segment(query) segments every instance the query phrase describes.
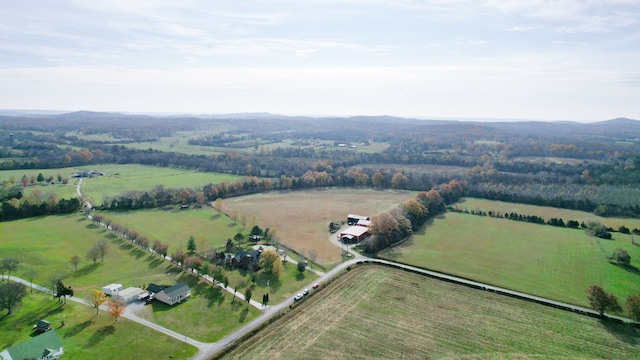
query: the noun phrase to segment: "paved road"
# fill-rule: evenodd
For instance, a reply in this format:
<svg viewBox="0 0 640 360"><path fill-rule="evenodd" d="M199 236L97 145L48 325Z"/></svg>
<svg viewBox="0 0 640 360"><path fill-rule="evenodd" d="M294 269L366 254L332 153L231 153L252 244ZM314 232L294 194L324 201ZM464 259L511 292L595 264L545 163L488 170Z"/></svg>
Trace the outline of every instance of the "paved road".
<svg viewBox="0 0 640 360"><path fill-rule="evenodd" d="M446 274L380 259L369 258L351 250L351 246L346 246L346 250L353 255L353 259L344 262L324 274L316 270L307 268L322 276L314 282L321 283L326 282L348 267L362 263L375 263L393 267L417 273L442 280L522 299L590 316L600 315L594 310L537 296L490 285ZM208 360L223 349L257 328L289 306L293 304L293 296L276 305L264 307L253 299L250 304L262 310L262 314L244 326L214 343L203 343L172 331L141 318L136 315L137 304L127 306L124 317L150 327L158 331L197 347L199 351L191 360ZM344 249L345 245L340 242L338 238L339 231L330 236L329 240L335 245ZM634 322L630 319L607 314L609 318L628 323ZM235 293L234 289L228 287L225 289L244 301L244 294ZM34 288L51 294L51 291L40 286L34 284ZM30 286L29 282L12 276L11 278ZM87 301L75 298L68 299L89 305ZM77 189L78 196L82 197L80 190L82 179L80 179ZM306 287L310 288L313 283L309 283ZM88 208L92 205L87 203ZM287 259L293 263L297 262Z"/></svg>
<svg viewBox="0 0 640 360"><path fill-rule="evenodd" d="M189 344L199 348L199 349L206 344L203 343L168 329L135 315L136 311L140 309L144 304L140 302L128 304L122 316L123 317L149 327L157 331L172 337L178 340L187 342ZM14 276L8 277L12 281L19 282L28 286L33 286L33 289L50 294L54 293L51 290L42 286ZM93 306L89 301L75 297L67 297L67 300L89 306ZM108 307L105 305L100 306L100 310L108 311Z"/></svg>

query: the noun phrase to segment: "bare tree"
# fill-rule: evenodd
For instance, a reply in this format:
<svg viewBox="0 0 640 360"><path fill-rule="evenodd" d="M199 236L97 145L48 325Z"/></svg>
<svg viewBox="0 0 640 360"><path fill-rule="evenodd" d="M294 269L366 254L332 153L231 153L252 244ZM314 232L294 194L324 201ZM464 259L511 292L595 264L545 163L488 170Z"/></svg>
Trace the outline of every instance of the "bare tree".
<svg viewBox="0 0 640 360"><path fill-rule="evenodd" d="M29 268L25 270L24 273L25 278L29 280L30 282L30 291L32 294L33 290L33 280L37 274L37 272L36 270L32 268Z"/></svg>
<svg viewBox="0 0 640 360"><path fill-rule="evenodd" d="M8 271L8 279L11 275L11 271L15 271L18 269L19 261L17 258L3 258L1 264L0 264L2 271L3 276L6 270L7 273Z"/></svg>
<svg viewBox="0 0 640 360"><path fill-rule="evenodd" d="M88 250L86 255L88 260L94 261L93 262L94 266L95 265L97 261L97 260L100 256L100 250L95 246Z"/></svg>
<svg viewBox="0 0 640 360"><path fill-rule="evenodd" d="M100 257L101 257L101 261L104 261L104 257L108 252L108 248L109 248L108 244L106 240L100 240L96 242L96 247L99 251Z"/></svg>
<svg viewBox="0 0 640 360"><path fill-rule="evenodd" d="M12 310L20 304L22 300L26 295L26 288L24 285L17 282L12 283L8 283L0 285L0 307L8 310L7 314L11 314Z"/></svg>
<svg viewBox="0 0 640 360"><path fill-rule="evenodd" d="M310 250L308 256L309 254L309 260L310 258L311 262L315 263L316 259L317 259L318 253L314 250Z"/></svg>
<svg viewBox="0 0 640 360"><path fill-rule="evenodd" d="M79 263L80 263L81 259L79 256L74 254L70 259L70 265L71 263L74 267L76 272L77 272L77 268Z"/></svg>

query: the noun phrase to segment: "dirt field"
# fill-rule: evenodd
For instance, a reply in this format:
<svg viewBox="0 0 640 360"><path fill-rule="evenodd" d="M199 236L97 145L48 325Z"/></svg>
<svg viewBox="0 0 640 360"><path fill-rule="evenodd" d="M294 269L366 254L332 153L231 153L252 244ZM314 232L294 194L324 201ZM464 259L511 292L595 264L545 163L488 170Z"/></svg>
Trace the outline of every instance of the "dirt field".
<svg viewBox="0 0 640 360"><path fill-rule="evenodd" d="M354 269L303 301L299 306L225 355L223 359L495 359L556 359L599 358L622 359L636 358L640 349L640 331L632 327L608 322L524 301L448 283L401 271L374 265L365 265Z"/></svg>
<svg viewBox="0 0 640 360"><path fill-rule="evenodd" d="M371 216L388 211L398 206L404 201L415 197L415 192L385 190L381 191L366 189L328 189L326 190L317 190L282 192L275 192L232 198L224 200L227 214L231 214L236 211L250 219L255 216L259 225L263 228L275 228L282 243L296 250L304 250L307 254L311 250L315 250L318 255L317 261L328 266L340 262L340 249L333 245L328 240L329 235L328 226L331 221L345 221L348 214L352 213L362 215Z"/></svg>

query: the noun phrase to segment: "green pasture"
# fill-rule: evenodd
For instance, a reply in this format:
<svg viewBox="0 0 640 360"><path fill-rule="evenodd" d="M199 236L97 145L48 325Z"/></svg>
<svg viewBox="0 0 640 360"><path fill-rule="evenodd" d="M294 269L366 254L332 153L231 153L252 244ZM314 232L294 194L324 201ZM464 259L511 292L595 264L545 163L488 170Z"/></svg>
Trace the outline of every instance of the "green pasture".
<svg viewBox="0 0 640 360"><path fill-rule="evenodd" d="M76 168L64 168L60 169L34 169L12 170L0 170L0 182L7 181L19 186L22 187L21 180L23 176L27 176L30 180L31 177L37 178L40 173L46 178L53 176L54 180L54 184L40 184L30 185L23 189L23 195L27 195L37 190L38 191L45 195L51 193L56 194L59 199L69 199L77 196L76 191L75 180L69 179L72 174L79 170ZM70 181L66 184L58 183L58 173L64 178Z"/></svg>
<svg viewBox="0 0 640 360"><path fill-rule="evenodd" d="M131 243L122 240L103 228L99 227L78 214L51 216L4 222L0 222L0 232L2 236L0 251L3 257L14 257L22 261L16 275L25 278L32 268L35 272L34 283L47 286L49 276L56 274L64 275L64 284L72 286L78 297L86 297L91 289L99 289L110 283L122 283L124 287L139 286L153 282L175 283L180 270L157 257L134 247ZM86 258L86 253L99 240L106 240L109 246L108 252L102 262L99 258L96 264ZM73 255L77 255L82 259L76 271L69 261Z"/></svg>
<svg viewBox="0 0 640 360"><path fill-rule="evenodd" d="M213 153L219 153L225 151L224 148L216 148L205 146L195 146L188 143L189 140L197 136L205 136L217 133L223 133L234 129L235 127L229 124L220 123L218 124L211 124L211 128L206 130L190 131L183 131L174 133L169 137L162 137L153 142L139 142L123 144L127 147L144 150L151 149L166 152L173 152L191 155L209 155Z"/></svg>
<svg viewBox="0 0 640 360"><path fill-rule="evenodd" d="M88 196L93 202L101 203L105 196L110 197L116 196L132 190L144 191L153 189L156 185L162 185L166 188L195 188L200 189L209 182L215 184L225 181L234 182L242 178L240 176L218 173L209 173L177 168L129 164L125 165L103 165L91 167L102 172L107 176L83 180L82 189L83 195Z"/></svg>
<svg viewBox="0 0 640 360"><path fill-rule="evenodd" d="M117 143L121 141L110 134L103 133L101 134L83 134L76 131L71 131L73 132L68 132L64 135L68 137L72 136L76 137L80 140L95 142Z"/></svg>
<svg viewBox="0 0 640 360"><path fill-rule="evenodd" d="M457 213L447 213L434 220L422 230L417 232L404 244L383 252L380 257L428 268L519 291L588 307L585 290L590 285L597 284L614 293L623 303L628 295L640 293L640 247L632 245L627 235L616 234L614 240L605 240L589 236L583 230L563 228ZM617 248L624 248L631 256L633 266L627 269L611 263L605 258Z"/></svg>
<svg viewBox="0 0 640 360"><path fill-rule="evenodd" d="M169 255L177 249L186 250L189 237L193 235L196 240L204 236L208 248L218 248L225 245L229 238L233 239L238 232L249 232L243 226L212 208L192 209L183 210L178 207L174 207L170 210L154 209L121 212L115 211L100 211L105 217L131 230L136 230L140 235L149 238L151 245L155 239L169 245L168 251ZM198 253L206 249L197 249Z"/></svg>
<svg viewBox="0 0 640 360"><path fill-rule="evenodd" d="M77 172L79 168L69 167L68 168L50 169L29 169L7 170L0 170L0 182L5 180L9 181L12 177L15 181L16 185L20 185L21 178L25 175L29 178L33 177L37 177L40 172L46 178L52 175L57 183L57 175L60 174L65 178L69 178L73 173Z"/></svg>
<svg viewBox="0 0 640 360"><path fill-rule="evenodd" d="M59 304L49 296L38 292L30 293L23 299L22 306L18 308L8 317L4 311L0 316L0 349L15 345L30 338L33 334L32 327L39 319L48 320L63 344L65 353L63 358L76 359L150 358L156 359L167 358L184 358L192 356L197 352L196 348L144 326L120 317L116 323L109 314L101 310L96 317L95 310L85 305L75 303L69 300L64 304ZM64 319L65 325L60 327Z"/></svg>
<svg viewBox="0 0 640 360"><path fill-rule="evenodd" d="M233 239L238 232L242 232L246 236L249 230L230 218L210 208L200 209L181 210L177 209L167 211L158 209L127 212L119 212L103 211L102 214L113 221L130 229L138 231L142 236L147 236L151 241L156 240L169 244L168 255L181 247L186 253L188 240L192 234L197 241L201 236L205 238L208 249L218 249L224 246L229 238ZM241 283L239 290L242 294L247 286L253 286L255 291L260 291L260 300L263 292L271 293L271 303L281 301L297 292L312 281L317 278L316 274L309 271L299 274L294 264L285 262L285 273L277 279L260 271L257 273L256 282L252 283L246 271L228 271L227 275L230 281L229 286L235 288ZM204 250L196 248L197 253Z"/></svg>
<svg viewBox="0 0 640 360"><path fill-rule="evenodd" d="M587 212L550 207L497 201L475 198L464 198L463 200L453 205L463 210L478 210L499 212L503 214L513 212L524 215L536 215L548 220L552 218L561 218L565 223L569 220L574 220L580 223L599 222L616 230L623 225L632 230L636 228L640 228L640 220L628 218L601 217Z"/></svg>
<svg viewBox="0 0 640 360"><path fill-rule="evenodd" d="M181 280L191 283L195 286L192 297L184 303L170 309L159 306L154 309L151 318L157 317L158 321L176 331L187 330L189 336L200 339L219 338L256 316L256 312L252 308L243 313L242 309L228 309L222 306L231 302L227 295L220 296L211 293L205 285L197 285L197 278L183 272L171 263L140 249L76 214L64 216L51 216L40 218L0 223L0 231L3 235L3 240L0 244L0 252L3 257L14 257L22 261L18 270L14 275L28 279L28 271L35 270L34 283L48 286L48 279L53 274L62 274L64 284L73 288L77 297L86 298L92 289L100 289L109 283L122 283L124 287L137 286L141 287L153 282L158 284L172 285ZM96 265L85 257L86 251L101 239L107 240L110 249L102 262L99 258ZM82 259L77 272L69 262L72 255L79 255ZM218 331L203 326L215 322L221 324ZM190 326L189 317L197 318L202 326ZM170 320L176 314L182 314L178 319Z"/></svg>

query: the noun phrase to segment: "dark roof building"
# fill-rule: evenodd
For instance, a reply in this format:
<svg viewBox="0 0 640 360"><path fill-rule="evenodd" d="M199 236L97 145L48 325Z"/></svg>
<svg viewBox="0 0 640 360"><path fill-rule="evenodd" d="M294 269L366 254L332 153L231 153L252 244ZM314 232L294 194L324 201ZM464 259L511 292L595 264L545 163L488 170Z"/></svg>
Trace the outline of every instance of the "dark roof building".
<svg viewBox="0 0 640 360"><path fill-rule="evenodd" d="M257 270L258 268L261 250L253 250L249 251L239 250L235 255L232 261L232 265L246 269L250 267L254 270Z"/></svg>
<svg viewBox="0 0 640 360"><path fill-rule="evenodd" d="M349 225L353 225L357 224L359 220L369 220L371 219L367 216L358 215L354 214L349 214L347 217L347 224Z"/></svg>
<svg viewBox="0 0 640 360"><path fill-rule="evenodd" d="M147 286L146 290L151 293L155 294L158 293L164 289L166 287L151 283Z"/></svg>
<svg viewBox="0 0 640 360"><path fill-rule="evenodd" d="M175 285L164 289L155 294L155 299L169 305L173 305L182 301L189 297L191 295L189 287L183 282L180 282Z"/></svg>

